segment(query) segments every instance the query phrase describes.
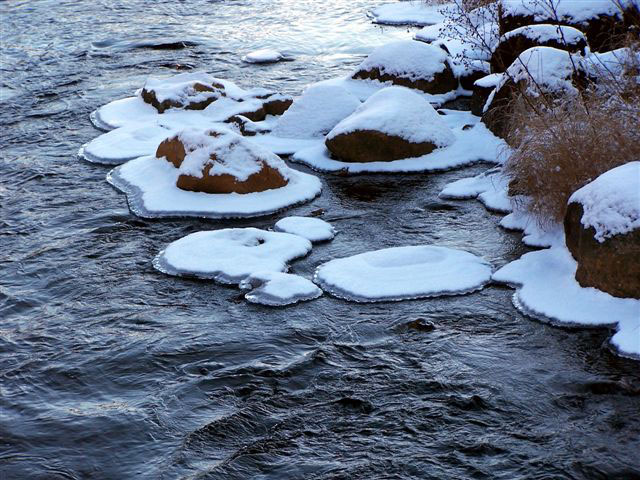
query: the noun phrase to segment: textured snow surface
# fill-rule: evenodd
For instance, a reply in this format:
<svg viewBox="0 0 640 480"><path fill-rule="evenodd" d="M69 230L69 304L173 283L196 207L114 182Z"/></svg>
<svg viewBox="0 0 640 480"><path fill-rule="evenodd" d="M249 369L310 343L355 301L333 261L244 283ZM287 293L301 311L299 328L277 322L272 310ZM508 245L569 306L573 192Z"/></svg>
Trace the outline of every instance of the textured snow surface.
<svg viewBox="0 0 640 480"><path fill-rule="evenodd" d="M559 244L564 243L564 232L562 226L558 225L552 225L542 228L534 218L526 212L518 208L501 219L500 226L508 230L516 230L524 232L522 240L524 244L533 247L548 247Z"/></svg>
<svg viewBox="0 0 640 480"><path fill-rule="evenodd" d="M547 42L553 40L570 45L576 44L582 40L586 42L586 38L583 32L575 28L568 26L545 24L539 24L520 27L508 32L502 37L501 41L507 40L513 37L521 35L534 41L541 42Z"/></svg>
<svg viewBox="0 0 640 480"><path fill-rule="evenodd" d="M285 58L283 54L277 50L271 49L258 49L260 50L253 51L242 57L242 61L248 63L272 63L277 62Z"/></svg>
<svg viewBox="0 0 640 480"><path fill-rule="evenodd" d="M390 25L416 25L420 26L436 24L444 21L446 13L454 10L454 4L441 4L429 5L421 0L413 0L384 4L379 6L368 12L373 19L374 23Z"/></svg>
<svg viewBox="0 0 640 480"><path fill-rule="evenodd" d="M446 185L439 195L440 198L447 199L465 199L476 198L489 209L500 212L507 213L512 211L511 201L508 196L508 179L503 176L500 168L495 168L474 177L460 179Z"/></svg>
<svg viewBox="0 0 640 480"><path fill-rule="evenodd" d="M500 73L493 73L481 78L473 83L479 87L488 88L492 87L495 88L502 81L504 74Z"/></svg>
<svg viewBox="0 0 640 480"><path fill-rule="evenodd" d="M291 106L279 119L272 133L275 137L304 138L324 136L340 121L352 113L361 104L358 99L342 87L320 83L311 85L303 92L301 97L297 98Z"/></svg>
<svg viewBox="0 0 640 480"><path fill-rule="evenodd" d="M599 53L597 52L591 53L585 57L584 64L590 75L599 78L613 78L621 76L629 66L640 64L640 52L633 52L627 48L621 48L609 52Z"/></svg>
<svg viewBox="0 0 640 480"><path fill-rule="evenodd" d="M218 92L209 91L199 92L192 87L197 83L209 86L218 82L216 78L204 72L190 72L180 74L166 78L150 78L145 82L144 89L151 90L155 93L156 99L161 103L166 100L182 102L193 101L201 101L213 97L219 96Z"/></svg>
<svg viewBox="0 0 640 480"><path fill-rule="evenodd" d="M321 181L315 176L284 167L289 183L284 187L246 194L213 194L181 190L176 185L180 171L163 159L157 159L154 155L134 159L112 170L107 177L108 181L117 188L126 193L130 208L135 214L146 218L191 216L213 218L231 218L252 217L270 214L296 204L309 201L321 192Z"/></svg>
<svg viewBox="0 0 640 480"><path fill-rule="evenodd" d="M320 171L347 173L404 172L437 171L445 170L482 161L492 163L500 163L502 159L500 154L504 149L506 145L503 140L493 135L480 120L469 112L450 110L442 110L446 115L440 116L454 134L455 140L451 145L445 148L437 149L429 154L420 157L404 159L387 162L370 162L362 163L344 162L332 159L329 152L323 144L297 151L291 158L292 161L302 163Z"/></svg>
<svg viewBox="0 0 640 480"><path fill-rule="evenodd" d="M196 276L202 278L209 278L225 284L237 284L253 273L264 271L283 272L288 269L288 262L307 254L312 250L311 242L301 237L285 233L271 232L250 227L196 232L171 243L154 259L154 266L162 272L174 275Z"/></svg>
<svg viewBox="0 0 640 480"><path fill-rule="evenodd" d="M375 49L358 67L357 71L369 71L377 68L381 73L416 80L421 79L432 80L436 74L445 70L448 57L443 49L419 41L407 40L388 43Z"/></svg>
<svg viewBox="0 0 640 480"><path fill-rule="evenodd" d="M402 138L413 143L432 143L438 147L447 147L455 141L455 137L440 115L435 110L422 96L405 87L394 86L382 89L370 97L352 114L336 125L326 137L330 139L342 134L348 134L356 131L371 130Z"/></svg>
<svg viewBox="0 0 640 480"><path fill-rule="evenodd" d="M594 180L574 193L569 199L569 203L575 202L582 205L584 212L581 222L585 228L591 227L595 228L595 238L601 242L614 235L627 233L640 227L640 160L622 165L604 173Z"/></svg>
<svg viewBox="0 0 640 480"><path fill-rule="evenodd" d="M543 21L550 18L556 18L573 23L581 23L597 17L600 15L610 15L621 16L620 8L616 5L617 1L607 0L553 0L551 6L549 1L531 0L502 0L504 15L523 15L528 16L533 15L536 21ZM628 5L638 0L619 0L623 6Z"/></svg>
<svg viewBox="0 0 640 480"><path fill-rule="evenodd" d="M231 175L238 181L246 181L250 175L257 173L263 168L263 163L279 171L284 178L288 179L288 169L283 160L263 147L227 130L221 129L201 130L191 129L180 132L178 137L185 147L186 155L178 170L180 174L185 174L199 178L203 177L204 170L209 167L209 175ZM211 160L213 155L217 160Z"/></svg>
<svg viewBox="0 0 640 480"><path fill-rule="evenodd" d="M318 218L310 217L290 216L292 217L286 217L278 221L275 225L275 230L298 235L313 242L327 241L333 239L335 235L335 230L332 225L325 221Z"/></svg>
<svg viewBox="0 0 640 480"><path fill-rule="evenodd" d="M255 272L240 282L240 289L250 290L244 297L250 302L270 306L284 306L314 299L322 295L322 290L309 280L297 275L273 271L262 271L260 272Z"/></svg>
<svg viewBox="0 0 640 480"><path fill-rule="evenodd" d="M464 251L435 246L407 246L390 248L368 252L345 258L332 260L320 266L316 271L314 280L327 292L344 299L363 302L392 301L435 296L467 293L482 288L491 278L491 266L479 257Z"/></svg>
<svg viewBox="0 0 640 480"><path fill-rule="evenodd" d="M576 263L567 249L562 243L551 248L525 254L519 259L506 265L493 274L492 280L518 287L514 300L516 307L530 316L557 324L593 326L606 325L617 325L619 329L611 341L622 355L640 355L640 337L638 328L640 327L640 300L618 298L593 288L585 288L580 286L575 279Z"/></svg>

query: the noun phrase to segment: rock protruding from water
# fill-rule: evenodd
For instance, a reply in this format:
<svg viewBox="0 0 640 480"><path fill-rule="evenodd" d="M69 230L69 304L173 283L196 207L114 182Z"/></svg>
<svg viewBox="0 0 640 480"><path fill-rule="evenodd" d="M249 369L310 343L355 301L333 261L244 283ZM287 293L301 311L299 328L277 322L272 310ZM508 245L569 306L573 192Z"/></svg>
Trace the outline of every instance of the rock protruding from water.
<svg viewBox="0 0 640 480"><path fill-rule="evenodd" d="M389 43L377 48L365 59L352 76L355 79L376 80L382 82L390 82L396 85L417 89L430 94L441 94L456 90L458 86L458 81L454 74L447 54L442 48L417 41L409 40Z"/></svg>
<svg viewBox="0 0 640 480"><path fill-rule="evenodd" d="M160 114L171 108L178 108L194 110L202 110L225 94L223 85L215 81L214 77L204 73L198 72L178 74L172 77L160 79L154 78L149 78L142 89L141 94L143 100L154 107Z"/></svg>
<svg viewBox="0 0 640 480"><path fill-rule="evenodd" d="M405 87L390 87L381 90L373 95L352 114L335 126L327 136L325 144L330 152L340 160L351 162L366 162L389 161L417 157L430 153L437 148L446 147L456 141L453 133L431 105L419 94Z"/></svg>

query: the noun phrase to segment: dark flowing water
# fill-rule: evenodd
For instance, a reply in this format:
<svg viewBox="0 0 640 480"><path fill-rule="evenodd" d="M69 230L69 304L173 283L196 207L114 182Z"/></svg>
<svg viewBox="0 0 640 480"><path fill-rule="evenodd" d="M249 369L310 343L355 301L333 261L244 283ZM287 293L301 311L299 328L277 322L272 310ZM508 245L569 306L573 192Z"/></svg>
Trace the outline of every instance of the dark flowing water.
<svg viewBox="0 0 640 480"><path fill-rule="evenodd" d="M270 227L280 216L242 222L144 221L129 214L124 197L105 183L106 169L76 160L77 148L100 133L89 124L89 113L99 105L131 93L149 75L191 68L204 69L247 86L266 86L295 94L305 83L347 72L374 45L410 34L404 29L378 29L363 14L375 1L337 0L152 1L148 0L43 1L1 2L1 160L0 391L0 479L32 479L433 478L640 479L640 376L638 363L615 357L605 345L610 331L556 329L520 316L511 304L512 290L494 286L469 296L382 304L351 304L330 297L280 310L247 304L235 289L162 275L152 268L151 259L165 244L193 231L233 225ZM524 253L518 235L500 230L496 217L474 202L441 202L436 195L446 182L482 171L477 167L438 175L325 177L322 197L286 213L305 214L320 208L340 232L333 242L315 247L310 256L293 264L293 271L309 277L322 261L382 247L429 243L466 249L500 266ZM297 61L265 67L242 65L238 58L249 50L267 46L287 50ZM436 328L410 328L406 324L419 318ZM187 42L187 49L168 48L175 42Z"/></svg>

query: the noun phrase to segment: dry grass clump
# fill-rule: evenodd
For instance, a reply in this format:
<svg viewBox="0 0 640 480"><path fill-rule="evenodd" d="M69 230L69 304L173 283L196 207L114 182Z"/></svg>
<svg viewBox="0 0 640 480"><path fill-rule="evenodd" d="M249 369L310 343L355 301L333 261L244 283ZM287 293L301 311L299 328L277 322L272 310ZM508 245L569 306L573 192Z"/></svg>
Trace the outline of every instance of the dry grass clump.
<svg viewBox="0 0 640 480"><path fill-rule="evenodd" d="M520 98L514 101L509 122L513 126L507 137L508 143L514 147L514 151L506 163L505 172L511 180L510 194L524 196L524 208L536 218L542 226L563 220L568 199L571 194L603 173L622 164L640 159L640 86L634 74L613 78L594 85L578 96L552 101L545 101Z"/></svg>

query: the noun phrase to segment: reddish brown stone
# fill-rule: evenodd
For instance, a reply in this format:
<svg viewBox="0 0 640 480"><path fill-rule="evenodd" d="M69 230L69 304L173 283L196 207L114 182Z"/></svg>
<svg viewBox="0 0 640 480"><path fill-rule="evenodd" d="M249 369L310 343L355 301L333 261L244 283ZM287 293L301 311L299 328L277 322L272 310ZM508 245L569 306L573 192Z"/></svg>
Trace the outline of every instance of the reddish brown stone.
<svg viewBox="0 0 640 480"><path fill-rule="evenodd" d="M262 167L260 171L251 175L244 181L239 181L233 176L228 174L216 175L209 175L211 165L205 167L202 178L192 176L183 174L178 177L177 184L178 188L184 190L218 194L235 193L243 194L250 193L259 192L271 189L280 188L287 185L288 181L282 176L278 170L262 162Z"/></svg>
<svg viewBox="0 0 640 480"><path fill-rule="evenodd" d="M145 102L152 105L159 113L163 113L170 108L182 108L192 110L202 110L219 98L224 95L223 86L218 84L207 85L197 82L193 84L193 89L197 92L214 92L218 94L198 102L194 101L183 103L172 100L164 100L163 102L159 102L154 91L143 88L141 95Z"/></svg>
<svg viewBox="0 0 640 480"><path fill-rule="evenodd" d="M290 97L280 98L277 97L272 99L267 98L264 103L263 107L267 115L281 115L291 106L293 102L293 98Z"/></svg>
<svg viewBox="0 0 640 480"><path fill-rule="evenodd" d="M327 148L334 156L343 161L350 162L363 162L390 161L421 156L431 152L437 147L432 143L428 142L422 143L413 143L399 137L372 130L360 130L338 135L325 141Z"/></svg>
<svg viewBox="0 0 640 480"><path fill-rule="evenodd" d="M591 227L585 228L581 221L584 212L581 203L570 203L567 208L564 223L565 234L567 247L578 264L575 278L582 287L593 287L617 297L623 297L640 298L640 228L627 233L616 235L606 239L602 243L595 239L595 229Z"/></svg>
<svg viewBox="0 0 640 480"><path fill-rule="evenodd" d="M457 89L458 85L458 81L448 63L446 63L443 71L435 74L432 80L422 79L415 80L397 75L382 74L378 68L374 68L371 70L360 70L355 73L352 78L357 79L366 79L377 80L381 82L390 82L394 84L420 90L429 93L434 94L445 93Z"/></svg>
<svg viewBox="0 0 640 480"><path fill-rule="evenodd" d="M168 138L161 142L157 149L156 154L156 158L165 158L177 168L180 167L186 155L184 145L176 135L175 137Z"/></svg>

